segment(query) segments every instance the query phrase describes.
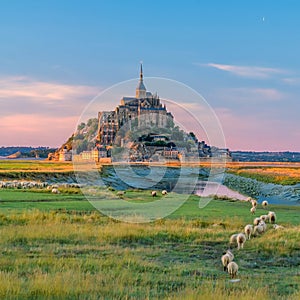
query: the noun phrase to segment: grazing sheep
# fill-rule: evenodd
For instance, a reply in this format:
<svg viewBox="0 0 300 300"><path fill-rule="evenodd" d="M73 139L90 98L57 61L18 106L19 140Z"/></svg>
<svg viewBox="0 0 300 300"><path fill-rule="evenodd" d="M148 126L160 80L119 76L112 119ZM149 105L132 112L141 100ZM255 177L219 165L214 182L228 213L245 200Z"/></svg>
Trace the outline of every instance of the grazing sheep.
<svg viewBox="0 0 300 300"><path fill-rule="evenodd" d="M257 234L263 234L264 233L264 229L263 226L259 225L255 226L254 225L253 234L255 236L257 236Z"/></svg>
<svg viewBox="0 0 300 300"><path fill-rule="evenodd" d="M276 216L275 212L269 211L268 216L268 220L269 218L270 223L274 224L276 220Z"/></svg>
<svg viewBox="0 0 300 300"><path fill-rule="evenodd" d="M243 249L244 244L246 240L246 236L242 233L239 233L237 237L237 240L238 250Z"/></svg>
<svg viewBox="0 0 300 300"><path fill-rule="evenodd" d="M262 221L258 224L263 227L265 233L266 229L267 231L267 226L265 222L263 221Z"/></svg>
<svg viewBox="0 0 300 300"><path fill-rule="evenodd" d="M256 207L251 207L250 212L253 214L255 214L256 210Z"/></svg>
<svg viewBox="0 0 300 300"><path fill-rule="evenodd" d="M257 205L257 201L254 199L251 200L252 207L256 207Z"/></svg>
<svg viewBox="0 0 300 300"><path fill-rule="evenodd" d="M157 192L156 191L152 191L151 193L152 197L156 197L157 196Z"/></svg>
<svg viewBox="0 0 300 300"><path fill-rule="evenodd" d="M163 190L162 193L162 195L167 195L167 191L165 190Z"/></svg>
<svg viewBox="0 0 300 300"><path fill-rule="evenodd" d="M255 226L259 224L261 220L260 218L255 218L253 222L253 223Z"/></svg>
<svg viewBox="0 0 300 300"><path fill-rule="evenodd" d="M265 209L268 205L268 201L264 200L262 203L262 207Z"/></svg>
<svg viewBox="0 0 300 300"><path fill-rule="evenodd" d="M229 274L232 279L236 277L238 270L238 265L234 262L233 261L231 262L227 265L227 269Z"/></svg>
<svg viewBox="0 0 300 300"><path fill-rule="evenodd" d="M265 222L267 222L269 220L269 216L267 215L262 215L258 218L261 218L259 219Z"/></svg>
<svg viewBox="0 0 300 300"><path fill-rule="evenodd" d="M126 191L118 191L117 194L117 196L124 196L125 192Z"/></svg>
<svg viewBox="0 0 300 300"><path fill-rule="evenodd" d="M224 271L227 271L227 265L232 261L233 261L234 256L230 250L227 250L227 251L221 258L222 263L224 268Z"/></svg>
<svg viewBox="0 0 300 300"><path fill-rule="evenodd" d="M55 194L59 194L61 192L56 188L52 188L51 192Z"/></svg>
<svg viewBox="0 0 300 300"><path fill-rule="evenodd" d="M281 229L285 229L283 228L285 227L277 224L274 224L273 227L275 230Z"/></svg>
<svg viewBox="0 0 300 300"><path fill-rule="evenodd" d="M252 232L253 232L253 225L247 224L249 225L246 225L244 229L245 233L247 239L250 240Z"/></svg>
<svg viewBox="0 0 300 300"><path fill-rule="evenodd" d="M232 244L236 244L237 242L237 238L238 234L233 234L232 236L231 234L230 241L229 243Z"/></svg>

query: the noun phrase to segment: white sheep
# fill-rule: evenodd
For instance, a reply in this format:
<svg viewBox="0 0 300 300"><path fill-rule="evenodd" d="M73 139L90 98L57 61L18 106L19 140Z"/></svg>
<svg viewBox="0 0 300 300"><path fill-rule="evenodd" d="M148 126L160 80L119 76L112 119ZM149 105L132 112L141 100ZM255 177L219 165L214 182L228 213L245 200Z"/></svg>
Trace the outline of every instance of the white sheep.
<svg viewBox="0 0 300 300"><path fill-rule="evenodd" d="M269 218L270 223L274 224L276 220L276 216L275 212L269 211L268 216L268 220Z"/></svg>
<svg viewBox="0 0 300 300"><path fill-rule="evenodd" d="M221 259L224 269L225 272L227 269L228 264L232 261L233 261L234 256L230 250L226 250L228 251L221 257Z"/></svg>
<svg viewBox="0 0 300 300"><path fill-rule="evenodd" d="M258 224L263 227L265 233L266 229L267 231L267 226L265 222L263 221L262 221Z"/></svg>
<svg viewBox="0 0 300 300"><path fill-rule="evenodd" d="M245 233L246 236L248 240L250 240L252 232L253 232L253 225L249 224L247 225L246 225L244 229Z"/></svg>
<svg viewBox="0 0 300 300"><path fill-rule="evenodd" d="M121 196L120 197L124 196L125 192L123 191L118 191L117 194L117 196Z"/></svg>
<svg viewBox="0 0 300 300"><path fill-rule="evenodd" d="M232 261L233 262L231 262L227 265L227 269L229 274L232 279L235 278L238 272L238 265L236 263Z"/></svg>
<svg viewBox="0 0 300 300"><path fill-rule="evenodd" d="M285 227L277 224L274 224L273 227L275 230L281 229L285 229L283 228Z"/></svg>
<svg viewBox="0 0 300 300"><path fill-rule="evenodd" d="M162 190L162 195L167 195L167 191L166 190Z"/></svg>
<svg viewBox="0 0 300 300"><path fill-rule="evenodd" d="M236 244L237 242L237 238L238 234L235 234L231 235L229 243L232 244Z"/></svg>
<svg viewBox="0 0 300 300"><path fill-rule="evenodd" d="M251 202L252 200L251 196L250 198L249 196L246 200L247 202Z"/></svg>
<svg viewBox="0 0 300 300"><path fill-rule="evenodd" d="M264 200L262 203L262 207L265 209L268 205L268 201Z"/></svg>
<svg viewBox="0 0 300 300"><path fill-rule="evenodd" d="M244 244L246 240L246 236L242 233L239 233L237 237L237 240L238 250L243 249Z"/></svg>
<svg viewBox="0 0 300 300"><path fill-rule="evenodd" d="M156 191L152 191L151 193L152 197L156 197L157 196L157 192Z"/></svg>
<svg viewBox="0 0 300 300"><path fill-rule="evenodd" d="M257 201L254 199L251 200L252 207L256 207L257 205Z"/></svg>
<svg viewBox="0 0 300 300"><path fill-rule="evenodd" d="M251 207L250 212L253 214L255 214L256 210L256 207Z"/></svg>
<svg viewBox="0 0 300 300"><path fill-rule="evenodd" d="M256 226L260 223L261 219L259 218L255 218L253 222L254 225Z"/></svg>
<svg viewBox="0 0 300 300"><path fill-rule="evenodd" d="M269 216L267 215L262 215L258 218L261 218L259 219L265 222L267 222L269 220Z"/></svg>
<svg viewBox="0 0 300 300"><path fill-rule="evenodd" d="M51 192L54 194L58 194L61 192L56 188L52 188Z"/></svg>
<svg viewBox="0 0 300 300"><path fill-rule="evenodd" d="M264 233L264 229L262 225L256 225L258 226L254 226L253 233L254 236L257 236L257 234L262 234Z"/></svg>

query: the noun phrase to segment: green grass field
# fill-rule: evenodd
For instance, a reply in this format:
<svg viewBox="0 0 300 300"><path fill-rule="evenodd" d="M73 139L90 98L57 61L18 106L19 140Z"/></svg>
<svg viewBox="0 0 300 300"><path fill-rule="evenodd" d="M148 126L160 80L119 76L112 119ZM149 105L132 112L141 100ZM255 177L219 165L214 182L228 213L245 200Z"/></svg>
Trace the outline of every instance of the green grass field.
<svg viewBox="0 0 300 300"><path fill-rule="evenodd" d="M286 229L276 231L270 227L263 236L246 241L243 251L234 249L235 259L239 266L239 282L233 283L229 281L229 276L223 271L220 259L224 250L228 248L228 241L231 234L242 231L245 224L252 223L253 217L249 212L250 204L245 202L222 200L213 200L203 209L198 208L198 196L192 196L181 208L165 219L145 224L132 224L119 222L102 215L80 194L66 191L58 195L44 192L15 190L0 190L0 299L9 299L251 299L300 299L300 273L300 207L270 205L270 210L275 211L278 217L278 224L284 225ZM125 200L134 201L153 201L149 192L129 191L124 196ZM259 208L256 215L264 214L265 210Z"/></svg>

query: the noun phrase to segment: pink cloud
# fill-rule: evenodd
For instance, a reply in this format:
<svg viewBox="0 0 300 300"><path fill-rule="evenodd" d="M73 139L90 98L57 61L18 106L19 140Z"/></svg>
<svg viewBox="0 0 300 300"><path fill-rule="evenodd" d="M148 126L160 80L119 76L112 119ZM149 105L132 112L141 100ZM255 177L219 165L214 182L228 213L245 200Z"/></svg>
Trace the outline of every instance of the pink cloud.
<svg viewBox="0 0 300 300"><path fill-rule="evenodd" d="M285 98L286 95L280 91L276 89L272 88L248 88L240 87L242 88L237 88L225 89L222 93L223 95L227 95L227 97L231 97L233 100L250 101L277 101Z"/></svg>
<svg viewBox="0 0 300 300"><path fill-rule="evenodd" d="M99 92L99 88L94 87L90 86L80 85L70 85L58 83L48 82L35 80L29 77L15 76L16 77L10 76L12 77L4 77L0 78L0 98L8 99L11 98L13 99L18 98L29 98L33 101L46 101L44 100L53 101L64 100L70 98L87 96L91 97L95 96Z"/></svg>
<svg viewBox="0 0 300 300"><path fill-rule="evenodd" d="M53 117L42 115L33 115L18 114L0 118L0 140L2 145L9 146L17 145L32 146L59 146L74 132L78 120L78 116L58 117Z"/></svg>

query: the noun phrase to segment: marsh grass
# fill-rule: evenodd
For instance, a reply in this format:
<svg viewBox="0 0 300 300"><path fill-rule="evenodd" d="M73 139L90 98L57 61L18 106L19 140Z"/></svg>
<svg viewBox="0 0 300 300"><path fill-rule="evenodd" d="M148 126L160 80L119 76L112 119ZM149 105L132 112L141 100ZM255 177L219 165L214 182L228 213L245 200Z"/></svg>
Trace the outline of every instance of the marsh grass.
<svg viewBox="0 0 300 300"><path fill-rule="evenodd" d="M208 206L208 211L199 210L199 218L178 216L146 224L132 224L115 221L104 216L95 211L61 210L42 211L37 209L11 212L0 216L0 298L15 299L190 299L297 299L299 293L300 239L299 235L300 229L299 225L288 224L288 216L285 221L286 229L276 231L270 228L265 235L247 241L242 251L233 250L240 268L239 277L241 282L231 283L227 274L223 272L220 260L223 251L227 249L229 236L233 233L240 231L248 220L248 215L229 217L233 204L243 211L246 203L234 203L214 199ZM197 200L193 199L186 205L190 205ZM226 216L220 214L220 207ZM182 209L187 212L187 207Z"/></svg>

